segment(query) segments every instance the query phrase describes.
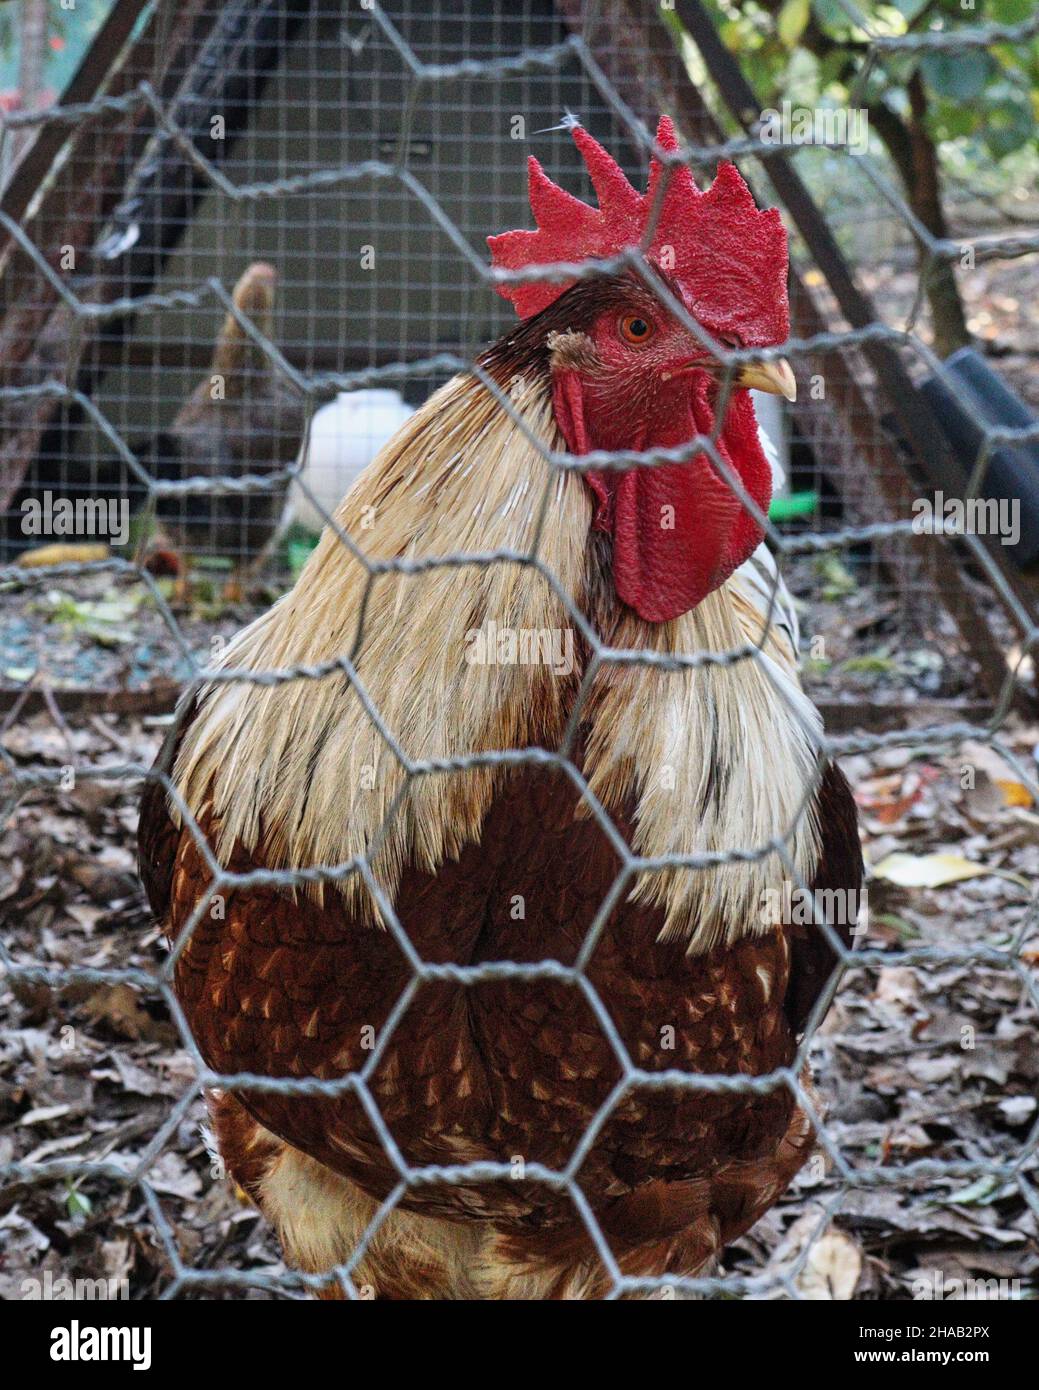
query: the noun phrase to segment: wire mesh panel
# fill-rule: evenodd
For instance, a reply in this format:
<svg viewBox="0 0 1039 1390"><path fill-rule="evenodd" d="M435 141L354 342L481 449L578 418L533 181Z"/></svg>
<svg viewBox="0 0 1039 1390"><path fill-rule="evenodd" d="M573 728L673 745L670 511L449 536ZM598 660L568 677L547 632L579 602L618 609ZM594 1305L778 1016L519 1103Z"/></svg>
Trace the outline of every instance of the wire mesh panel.
<svg viewBox="0 0 1039 1390"><path fill-rule="evenodd" d="M574 450L505 348L482 351L516 322L501 294L545 275L488 265L484 238L529 223L522 165L531 151L559 185L591 201L574 118L644 187L656 159L646 244L680 169L709 182L720 154L737 155L766 202L770 149L733 133L688 80L696 61L642 6L279 4L145 6L129 43L107 56L102 84L82 105L5 120L6 133L40 130L4 193L1 339L4 490L4 959L16 1071L30 1052L51 1089L25 1105L0 1167L21 1267L37 1270L56 1209L86 1275L86 1233L112 1225L112 1260L139 1296L379 1294L379 1251L414 1219L500 1225L521 1251L514 1273L461 1280L469 1294L813 1296L834 1270L843 1295L919 1296L912 1259L884 1266L878 1248L922 1240L923 1210L983 1206L969 1239L987 1253L1034 1240L1036 1125L1022 1038L1034 1024L1034 770L1027 727L1008 714L1014 673L982 719L908 717L919 695L982 695L952 591L961 570L952 538L914 528L897 422L863 351L880 338L958 389L914 322L853 327L827 295L808 240L792 237L794 326L785 344L714 337L637 244L561 265L559 283L636 285L712 354L722 406L709 433ZM581 563L591 515L583 486L681 466L708 457L795 583L797 606L762 550L737 577L751 618L673 629L665 642L610 618ZM712 892L749 913L730 941L722 924L700 953L802 933L812 959L811 987L791 976L786 1050L756 1013L731 1057L713 1036L744 1008L724 967L705 984L683 950L668 956L695 980L652 1042L639 1032L638 1006L601 983L631 901L665 904L683 881L709 917ZM409 1125L477 1075L521 1075L525 1060L412 1054L420 1088L401 1080L401 1039L432 1009L438 1037L481 991L554 1062L528 1084L552 1117L558 1084L572 1113L530 1154L516 1137L506 1086L478 1157L450 1127L416 1141ZM336 1170L344 1214L304 1271L287 1267L197 1130L209 1088L220 1149L246 1124L258 1159ZM817 493L802 515L772 524L719 444L739 373L791 357L802 397L772 425L794 489ZM661 1107L689 1135L739 1134L771 1112L799 1161L779 1177L740 1169L736 1204L763 1213L800 1168L792 1192L750 1232L698 1210L691 1160L655 1149ZM546 836L573 822L588 862L612 864L599 900L584 904L565 872L543 913L583 924L546 955L517 881L558 882L500 802L526 779ZM863 700L855 675L909 648L919 668L891 733L824 733L785 670L796 659L850 705ZM400 986L364 1037L335 1037L340 1004L321 994L343 945L320 936L345 901L364 923L370 971ZM828 833L827 766L840 757L856 785L881 912L868 913L851 868L833 885L816 876ZM957 536L999 633L1025 657L1036 635L1031 615L982 538ZM891 35L863 21L873 59L1034 42L1038 24ZM436 875L461 872L459 895L492 872L513 934L453 942ZM337 503L387 437L422 427L438 471L425 477L420 456L388 503L364 472L354 511ZM430 393L459 377L438 400L500 442L480 498L462 484L487 458L445 445ZM688 1184L686 1223L657 1233L650 1208L610 1206L645 1182L645 1164ZM169 915L157 927L139 892L129 849L141 792L160 832L142 866ZM198 1037L196 953L215 938L230 980L205 975L227 1033ZM998 863L972 860L978 774L999 803ZM832 160L876 210L867 157L780 140L779 153ZM258 920L275 922L256 981L231 980L234 956ZM684 150L654 143L652 117L685 92ZM665 1029L694 1038L706 1012L712 1065L677 1063ZM513 691L516 714L478 725L467 704L477 690ZM955 921L896 898L957 882ZM454 489L470 510L426 534L414 518ZM347 1109L357 1132L332 1156L327 1136L302 1144L309 1114L332 1133ZM275 1180L238 1169L229 1175L278 1217ZM562 1228L578 1253L553 1256L553 1276L523 1282ZM893 242L908 248L920 231L904 202L887 216ZM673 762L698 797L663 814ZM707 830L707 810L726 781L739 810ZM985 430L983 449L1036 440L1026 427ZM229 649L233 633L299 578L292 595ZM606 1173L601 1148L620 1128L634 1146ZM200 715L224 734L216 749L191 744ZM31 160L56 126L64 138L33 180ZM749 971L768 1017L772 964ZM783 897L750 922L752 887ZM291 1016L281 1017L269 979L287 982ZM494 492L521 448L528 473ZM855 904L820 905L819 889L854 894ZM96 1133L83 1116L119 1095ZM569 507L584 530L553 540ZM68 539L81 548L41 557L41 543ZM521 614L553 615L529 633Z"/></svg>

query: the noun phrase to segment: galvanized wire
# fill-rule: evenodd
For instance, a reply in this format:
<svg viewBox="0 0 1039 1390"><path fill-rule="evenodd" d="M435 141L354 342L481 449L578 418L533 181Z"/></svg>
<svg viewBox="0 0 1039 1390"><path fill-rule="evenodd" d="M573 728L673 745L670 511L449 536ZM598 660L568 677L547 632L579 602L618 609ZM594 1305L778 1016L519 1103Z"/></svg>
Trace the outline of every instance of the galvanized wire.
<svg viewBox="0 0 1039 1390"><path fill-rule="evenodd" d="M571 757L577 710L561 748L504 749L433 760L411 759L381 715L353 662L364 630L362 612L353 649L328 662L257 671L203 667L158 584L140 564L118 559L32 571L14 564L0 569L0 587L106 575L143 584L190 670L187 697L213 683L241 682L264 686L343 675L356 692L380 738L406 775L382 834L416 779L477 767L554 766L568 777L619 857L620 868L575 963L494 961L472 966L428 963L416 952L372 866L381 834L365 855L337 864L238 873L222 866L169 775L169 769L116 761L75 765L76 782L159 783L197 843L211 880L160 969L60 967L23 960L0 938L0 961L11 979L63 988L74 984L125 984L163 1000L197 1073L133 1165L65 1158L0 1165L0 1180L6 1187L97 1180L139 1189L173 1274L163 1298L233 1288L290 1296L325 1285L328 1276L230 1268L199 1269L186 1262L149 1173L205 1087L313 1096L357 1096L397 1177L350 1259L330 1273L350 1299L363 1296L354 1277L377 1229L410 1192L425 1185L513 1180L505 1162L418 1166L407 1161L380 1113L369 1083L422 983L447 980L468 988L493 980L556 981L572 986L588 1004L622 1072L563 1169L527 1164L524 1178L569 1196L610 1279L611 1297L667 1291L754 1296L781 1291L794 1298L811 1243L777 1275L637 1278L622 1273L578 1179L582 1165L608 1119L633 1088L753 1095L784 1087L812 1119L839 1183L815 1234L824 1231L850 1189L901 1186L928 1179L992 1177L1018 1186L1026 1203L1037 1207L1027 1174L1039 1141L1037 1125L1014 1160L916 1160L895 1168L853 1168L832 1138L800 1075L831 993L818 1001L793 1063L767 1076L709 1075L638 1067L586 971L611 912L638 875L658 868L703 868L778 855L793 882L802 883L785 838L719 852L646 858L633 852ZM412 973L362 1068L332 1080L217 1073L202 1058L172 987L175 967L212 894L257 887L340 882L356 874L365 882ZM550 278L562 282L630 268L724 364L726 395L741 362L764 356L801 358L879 341L909 352L955 393L958 382L912 327L900 330L883 323L794 339L767 353L740 351L714 341L671 294L636 247L608 259L511 272L492 269L405 160L373 159L237 183L178 126L173 109L146 80L127 94L41 112L0 114L0 138L56 120L75 128L100 114L148 112L154 124L226 204L264 204L274 198L360 182L397 184L456 249L476 285L488 286ZM713 432L676 449L570 455L534 438L511 400L473 359L450 351L351 371L301 371L235 304L223 279L211 276L193 287L125 295L100 303L84 301L33 240L31 216L17 222L0 211L0 226L78 322L99 325L131 315L216 305L233 316L282 379L312 407L335 392L427 374L468 373L480 381L540 452L549 473L667 465L705 452L759 523L780 559L910 534L912 522L900 520L794 535L779 530L758 511L715 447L725 410ZM493 82L509 74L548 71L575 58L635 142L669 168L749 154L766 162L800 146L745 137L668 153L623 101L582 36L489 59L426 64L375 0L364 9L410 72L415 102L434 85L462 77ZM608 648L539 556L537 535L529 549L457 554L429 559L375 559L325 516L371 579L388 572L418 576L435 567L518 563L540 572L587 644L592 656L579 701L603 663L633 663L676 670L757 660L757 643L727 652L651 653ZM261 493L291 485L307 490L298 465L240 476L156 479L89 393L59 378L0 388L0 403L47 397L80 407L152 500L165 496ZM1005 946L921 945L891 951L858 944L848 949L826 921L816 922L838 957L834 988L849 965L983 963L1009 970L1038 1009L1039 988L1021 953L1039 917L1036 899ZM819 760L905 745L952 746L979 738L1005 757L1038 802L1035 770L1023 765L1001 736L1015 680L1010 670L988 722L936 724L884 733L823 736ZM1024 43L1039 33L1039 16L1012 26L990 24L893 36L879 33L849 4L871 62L896 53L965 52L1000 43ZM857 164L926 254L921 277L934 262L958 259L965 246L930 234L874 161L862 156ZM980 539L970 532L958 538L1020 629L1022 654L1036 653L1039 629ZM5 778L5 820L28 792L56 788L62 771L19 764L0 746ZM1039 439L1039 425L1021 429L988 427L966 498L979 495L992 448ZM1011 258L1039 251L1039 236L1017 234L987 238L976 247L977 259Z"/></svg>

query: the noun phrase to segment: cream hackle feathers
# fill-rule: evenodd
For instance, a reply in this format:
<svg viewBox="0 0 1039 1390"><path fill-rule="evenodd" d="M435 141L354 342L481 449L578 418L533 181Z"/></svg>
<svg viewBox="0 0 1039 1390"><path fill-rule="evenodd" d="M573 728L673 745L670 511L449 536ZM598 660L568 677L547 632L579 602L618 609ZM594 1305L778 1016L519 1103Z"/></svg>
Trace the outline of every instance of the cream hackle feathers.
<svg viewBox="0 0 1039 1390"><path fill-rule="evenodd" d="M820 834L811 809L820 735L818 715L798 688L791 654L780 629L763 630L761 605L736 577L670 624L650 625L623 609L607 639L612 646L666 654L720 653L755 643L756 654L738 662L674 670L635 664L605 664L585 692L583 771L606 809L632 814L634 853L648 857L756 850L756 858L640 872L630 891L665 910L667 935L683 935L697 952L770 926L761 904L792 875L769 843L781 838L802 881L812 881ZM561 634L575 626L552 586L534 567L510 561L422 566L414 573L370 573L329 528L290 593L234 640L219 666L249 672L317 665L351 655L367 697L406 758L422 763L499 750L558 747L579 692L585 648L577 641L578 670L560 674L550 661L473 661L476 632ZM224 863L237 842L272 867L336 866L364 853L392 903L406 862L431 871L480 835L483 818L508 769L485 766L407 774L344 672L264 686L240 680L209 685L182 743L173 776L193 814L211 818L216 854ZM460 554L527 553L538 535L537 556L583 613L595 607L589 570L590 493L576 473L552 470L542 451L561 449L547 381L513 381L510 405L540 449L482 384L461 375L436 392L380 453L343 500L335 520L372 562L398 559L413 564ZM331 888L372 921L380 915L358 873Z"/></svg>

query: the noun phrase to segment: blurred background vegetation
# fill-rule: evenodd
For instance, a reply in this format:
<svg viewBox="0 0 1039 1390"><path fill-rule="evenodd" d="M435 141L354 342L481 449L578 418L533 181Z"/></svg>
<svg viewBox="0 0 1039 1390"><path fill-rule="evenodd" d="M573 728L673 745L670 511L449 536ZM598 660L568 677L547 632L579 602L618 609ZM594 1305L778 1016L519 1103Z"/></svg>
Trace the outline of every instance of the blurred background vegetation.
<svg viewBox="0 0 1039 1390"><path fill-rule="evenodd" d="M0 5L0 94L20 91L20 64L33 56L39 64L41 85L55 94L60 92L73 73L91 39L100 27L112 6L113 0L74 0L73 8L64 8L60 0L8 0ZM23 52L20 36L27 28L30 34L43 22L42 52L35 55Z"/></svg>
<svg viewBox="0 0 1039 1390"><path fill-rule="evenodd" d="M1039 188L1039 152L1035 143L1039 116L1039 35L1027 42L924 52L871 50L871 38L941 29L950 33L987 24L1014 25L1035 15L1036 0L908 0L855 4L853 0L706 0L724 42L736 55L764 110L788 100L796 107L866 108L869 118L871 156L882 154L896 177L898 190L919 221L938 238L950 235L949 203L962 195L996 203L1002 221L1032 220L1035 210L1024 206ZM929 268L926 284L936 351L943 356L970 341L953 268L943 263ZM830 206L861 197L870 187L839 153L800 170L824 202ZM690 45L691 66L698 64Z"/></svg>

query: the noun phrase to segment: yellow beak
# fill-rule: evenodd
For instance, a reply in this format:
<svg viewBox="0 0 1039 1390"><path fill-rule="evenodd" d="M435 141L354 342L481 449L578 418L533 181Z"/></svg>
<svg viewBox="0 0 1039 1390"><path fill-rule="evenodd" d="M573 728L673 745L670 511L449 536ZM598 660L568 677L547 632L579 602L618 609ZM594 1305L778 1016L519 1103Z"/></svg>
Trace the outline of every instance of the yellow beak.
<svg viewBox="0 0 1039 1390"><path fill-rule="evenodd" d="M741 369L736 379L736 385L767 393L783 395L788 401L795 402L797 393L795 378L788 362L784 359L778 359L773 361L745 364Z"/></svg>

